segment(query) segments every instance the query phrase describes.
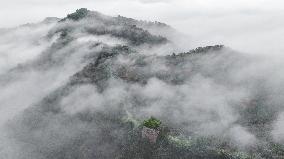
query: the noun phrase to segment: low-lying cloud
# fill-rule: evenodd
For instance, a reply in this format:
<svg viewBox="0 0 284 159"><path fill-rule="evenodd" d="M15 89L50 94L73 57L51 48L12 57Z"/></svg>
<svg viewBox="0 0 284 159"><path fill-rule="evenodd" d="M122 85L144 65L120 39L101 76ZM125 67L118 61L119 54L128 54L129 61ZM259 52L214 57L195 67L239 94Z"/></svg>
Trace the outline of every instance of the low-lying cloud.
<svg viewBox="0 0 284 159"><path fill-rule="evenodd" d="M0 95L1 133L0 156L4 156L8 159L18 159L59 158L63 154L70 157L87 158L97 157L110 158L118 154L121 144L126 142L124 127L114 122L130 116L138 120L142 120L151 116L157 117L170 127L178 130L189 136L215 137L226 140L232 145L243 151L250 150L261 144L266 143L266 138L272 137L272 141L282 143L283 125L283 97L284 89L282 85L283 77L283 69L282 56L278 54L272 55L268 54L252 55L239 53L228 48L202 54L189 55L182 58L173 56L169 57L172 61L163 56L168 55L177 50L190 49L194 44L187 46L176 45L175 40L180 38L169 32L163 32L171 40L165 44L147 44L133 43L129 37L119 39L117 34L112 35L112 30L119 31L124 25L117 27L103 24L99 27L111 30L107 35L96 35L96 30L86 31L88 27L100 26L101 21L93 21L88 24L85 20L77 22L70 21L59 23L43 23L39 25L29 25L5 31L0 39L0 61L9 61L0 65ZM85 79L79 76L83 82L79 84L70 83L71 77L78 72L89 67L91 70L90 75L94 83L83 84ZM102 54L120 45L128 45L127 49L134 50L131 54L120 52L118 56ZM95 67L92 71L92 65L85 65L92 63L94 59L102 60L101 65L95 63ZM63 34L65 28L72 30L67 34ZM150 34L150 38L158 38ZM176 3L170 1L166 3ZM149 33L145 31L140 33Z"/></svg>

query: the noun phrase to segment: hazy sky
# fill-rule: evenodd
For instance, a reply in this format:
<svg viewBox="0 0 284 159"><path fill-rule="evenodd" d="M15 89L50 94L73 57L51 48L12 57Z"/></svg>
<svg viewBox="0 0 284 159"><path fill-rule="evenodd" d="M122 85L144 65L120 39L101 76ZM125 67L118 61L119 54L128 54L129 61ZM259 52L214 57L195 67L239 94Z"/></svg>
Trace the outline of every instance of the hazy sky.
<svg viewBox="0 0 284 159"><path fill-rule="evenodd" d="M169 24L181 32L188 34L191 38L190 42L195 44L193 46L221 43L238 50L254 53L282 53L284 50L284 45L280 42L284 41L284 12L283 8L284 4L284 0L0 0L0 27L10 27L25 23L39 21L49 16L63 17L68 13L72 12L78 8L84 7L92 10L96 10L105 14L112 15L121 15L138 19L149 20L156 20Z"/></svg>

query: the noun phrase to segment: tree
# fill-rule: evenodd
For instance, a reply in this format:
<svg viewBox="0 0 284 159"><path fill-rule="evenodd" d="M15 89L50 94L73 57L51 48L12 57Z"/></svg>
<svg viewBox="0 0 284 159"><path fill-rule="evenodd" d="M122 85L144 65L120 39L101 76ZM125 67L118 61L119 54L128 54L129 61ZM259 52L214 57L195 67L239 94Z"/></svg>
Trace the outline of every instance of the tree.
<svg viewBox="0 0 284 159"><path fill-rule="evenodd" d="M148 127L146 128L156 129L160 127L161 123L161 121L153 117L149 118L151 119L146 120L143 122L143 126Z"/></svg>

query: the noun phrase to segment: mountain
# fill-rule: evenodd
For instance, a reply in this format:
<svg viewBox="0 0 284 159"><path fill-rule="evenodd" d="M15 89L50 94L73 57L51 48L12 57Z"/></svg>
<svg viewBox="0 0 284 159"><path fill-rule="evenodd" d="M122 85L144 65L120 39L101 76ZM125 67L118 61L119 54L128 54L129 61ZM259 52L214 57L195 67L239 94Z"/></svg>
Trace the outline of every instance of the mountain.
<svg viewBox="0 0 284 159"><path fill-rule="evenodd" d="M266 158L282 158L284 154L283 144L276 142L273 135L276 131L274 124L281 106L281 99L271 98L271 85L264 76L249 76L247 71L256 58L240 53L222 45L209 46L201 47L184 52L176 53L177 45L174 41L179 34L172 28L165 23L141 21L120 16L112 17L82 8L62 19L54 18L48 18L38 24L31 24L19 27L18 31L39 32L29 39L28 46L36 47L38 54L24 62L13 65L0 75L0 83L2 90L12 91L15 86L15 93L7 103L14 106L13 112L18 111L4 125L6 135L2 141L0 155L10 159L112 159L145 159L158 158L162 159L189 158L235 159ZM161 121L157 142L152 143L141 136L143 121L153 116ZM19 101L14 103L10 101Z"/></svg>

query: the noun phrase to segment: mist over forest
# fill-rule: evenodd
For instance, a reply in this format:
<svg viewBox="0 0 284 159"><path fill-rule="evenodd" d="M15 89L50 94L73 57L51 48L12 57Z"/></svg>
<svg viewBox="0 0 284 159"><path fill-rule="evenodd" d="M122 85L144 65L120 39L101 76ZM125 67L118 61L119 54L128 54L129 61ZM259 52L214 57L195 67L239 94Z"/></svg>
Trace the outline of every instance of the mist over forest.
<svg viewBox="0 0 284 159"><path fill-rule="evenodd" d="M63 18L49 17L38 23L31 23L8 29L0 29L0 158L11 159L186 159L284 159L284 84L283 56L277 54L248 54L226 45L220 44L190 48L190 40L173 27L162 22L139 20L122 16L108 16L96 11L80 8ZM153 142L151 136L143 137L143 131L146 126L158 134Z"/></svg>

